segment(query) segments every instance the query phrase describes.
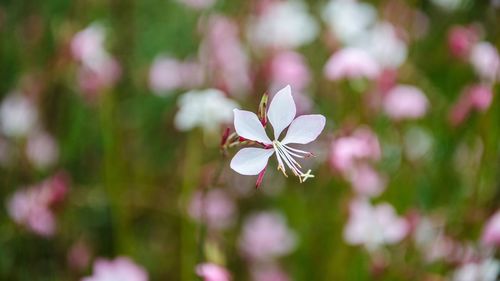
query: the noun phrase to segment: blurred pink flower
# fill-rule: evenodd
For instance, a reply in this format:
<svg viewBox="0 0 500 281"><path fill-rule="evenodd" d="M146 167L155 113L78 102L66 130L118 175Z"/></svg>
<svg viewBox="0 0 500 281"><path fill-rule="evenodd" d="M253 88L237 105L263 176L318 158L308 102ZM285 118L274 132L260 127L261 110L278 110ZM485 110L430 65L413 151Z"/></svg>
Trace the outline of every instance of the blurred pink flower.
<svg viewBox="0 0 500 281"><path fill-rule="evenodd" d="M475 26L471 25L469 26L454 26L448 33L448 47L452 55L459 58L467 58L469 55L473 46L476 44L479 39L479 29Z"/></svg>
<svg viewBox="0 0 500 281"><path fill-rule="evenodd" d="M247 92L251 88L252 84L250 72L250 64L248 56L240 40L238 26L234 21L226 17L219 15L211 15L206 22L201 22L200 24L204 37L200 47L199 55L201 63L207 68L207 78L212 81L213 85L224 90L232 95L240 95Z"/></svg>
<svg viewBox="0 0 500 281"><path fill-rule="evenodd" d="M215 4L216 0L177 0L180 2L192 8L202 10L200 9L205 9L209 8Z"/></svg>
<svg viewBox="0 0 500 281"><path fill-rule="evenodd" d="M383 108L386 114L393 120L416 119L423 117L426 113L429 106L429 102L426 96L419 88L408 85L398 85L391 89L384 98L383 104Z"/></svg>
<svg viewBox="0 0 500 281"><path fill-rule="evenodd" d="M285 165L298 177L301 183L314 176L309 169L305 174L295 158L303 158L311 155L311 153L306 151L301 150L288 146L291 144L307 144L315 140L320 134L324 128L326 122L326 118L320 114L296 116L296 106L291 93L291 87L288 85L277 93L271 101L267 113L268 119L274 130L274 137L272 141L268 136L261 122L253 112L236 109L234 109L234 126L237 134L242 138L260 143L265 148L244 148L238 151L231 161L230 166L233 170L243 175L257 175L262 173L268 165L268 160L275 152L278 163L278 168L287 177ZM283 132L288 127L286 135L281 141L278 140Z"/></svg>
<svg viewBox="0 0 500 281"><path fill-rule="evenodd" d="M51 209L51 207L65 199L67 191L67 180L63 174L58 174L53 177L35 186L22 190L16 191L13 196L8 199L7 206L7 210L11 218L17 223L26 227L30 230L39 235L47 237L54 236L56 229L56 225L55 216Z"/></svg>
<svg viewBox="0 0 500 281"><path fill-rule="evenodd" d="M45 168L52 165L56 162L59 155L59 149L56 142L52 136L45 132L36 132L35 134L31 135L28 139L26 146L26 153L27 157L32 164L38 168Z"/></svg>
<svg viewBox="0 0 500 281"><path fill-rule="evenodd" d="M331 80L354 79L358 79L362 78L373 79L377 78L381 71L379 66L377 63L368 53L361 49L351 48L345 48L338 51L330 57L325 66L324 71L326 78Z"/></svg>
<svg viewBox="0 0 500 281"><path fill-rule="evenodd" d="M38 120L38 112L34 103L28 98L21 93L17 92L11 92L3 100L0 106L0 119L1 129L4 134L9 137L25 137L32 132L35 127Z"/></svg>
<svg viewBox="0 0 500 281"><path fill-rule="evenodd" d="M387 203L382 203L376 206L372 206L368 201L362 199L358 199L351 202L350 207L350 216L344 231L344 239L348 244L357 245L363 245L370 251L376 250L381 246L387 244L394 244L399 242L407 236L410 226L408 222L403 218L398 217L393 207Z"/></svg>
<svg viewBox="0 0 500 281"><path fill-rule="evenodd" d="M150 69L149 76L149 86L155 94L162 96L173 90L180 89L189 89L196 88L202 85L204 81L204 72L202 66L198 63L194 61L179 61L176 59L168 57L162 55L157 57L154 61Z"/></svg>
<svg viewBox="0 0 500 281"><path fill-rule="evenodd" d="M477 74L480 77L487 82L494 82L497 80L500 73L500 57L497 50L491 43L487 42L479 42L473 46L471 51L469 60Z"/></svg>
<svg viewBox="0 0 500 281"><path fill-rule="evenodd" d="M232 280L231 275L227 269L223 267L216 264L210 263L204 263L196 266L196 273L199 277L203 278L203 281L228 281Z"/></svg>
<svg viewBox="0 0 500 281"><path fill-rule="evenodd" d="M250 20L248 27L248 32L251 43L260 48L281 49L292 49L310 43L317 37L319 28L315 19L308 13L306 4L301 1L268 1L266 5L262 5L263 9L260 14Z"/></svg>
<svg viewBox="0 0 500 281"><path fill-rule="evenodd" d="M68 264L72 269L77 270L84 270L88 265L91 257L91 253L90 250L85 242L81 240L79 240L71 246L67 254L67 260Z"/></svg>
<svg viewBox="0 0 500 281"><path fill-rule="evenodd" d="M93 269L93 275L89 277L82 278L81 281L148 281L148 275L144 268L136 264L131 260L127 257L119 257L113 260L98 259L94 264Z"/></svg>
<svg viewBox="0 0 500 281"><path fill-rule="evenodd" d="M71 43L71 49L73 57L82 64L78 72L78 76L79 84L83 91L90 94L95 94L104 88L110 87L117 81L121 74L121 69L119 63L106 51L105 46L106 33L104 27L97 23L94 23L83 30L75 34ZM94 98L92 95L88 98Z"/></svg>
<svg viewBox="0 0 500 281"><path fill-rule="evenodd" d="M300 54L296 52L292 51L284 51L279 53L272 58L271 65L271 76L272 84L281 87L285 86L289 84L298 91L305 89L309 83L311 79L310 71L307 65L304 57Z"/></svg>
<svg viewBox="0 0 500 281"><path fill-rule="evenodd" d="M379 161L381 154L381 150L378 138L375 133L366 127L361 127L357 129L349 136L340 137L333 141L330 148L330 162L333 167L341 172L347 173L352 170L359 161Z"/></svg>
<svg viewBox="0 0 500 281"><path fill-rule="evenodd" d="M287 273L282 270L282 269L275 265L265 265L263 266L254 266L251 270L252 280L257 281L287 281L291 280Z"/></svg>
<svg viewBox="0 0 500 281"><path fill-rule="evenodd" d="M281 214L274 212L263 212L254 214L247 218L243 226L242 233L239 239L239 247L242 254L252 259L259 261L266 261L286 255L293 251L296 245L296 237L294 232L287 227L285 219Z"/></svg>
<svg viewBox="0 0 500 281"><path fill-rule="evenodd" d="M500 211L497 211L488 221L485 226L483 232L481 239L482 243L489 246L500 247Z"/></svg>
<svg viewBox="0 0 500 281"><path fill-rule="evenodd" d="M191 217L203 223L206 223L209 228L220 229L224 229L229 227L234 223L236 208L232 198L227 193L220 189L213 189L204 194L201 192L197 192L193 197L189 206L189 213Z"/></svg>
<svg viewBox="0 0 500 281"><path fill-rule="evenodd" d="M384 191L386 183L386 179L370 165L365 163L365 164L356 165L353 169L349 170L348 179L357 194L366 196L371 197L380 195Z"/></svg>
<svg viewBox="0 0 500 281"><path fill-rule="evenodd" d="M483 84L479 84L466 87L462 94L457 101L453 106L450 112L449 117L450 123L455 126L461 124L468 116L472 110L483 112L487 110L490 106L492 102L493 98L493 93L491 87Z"/></svg>

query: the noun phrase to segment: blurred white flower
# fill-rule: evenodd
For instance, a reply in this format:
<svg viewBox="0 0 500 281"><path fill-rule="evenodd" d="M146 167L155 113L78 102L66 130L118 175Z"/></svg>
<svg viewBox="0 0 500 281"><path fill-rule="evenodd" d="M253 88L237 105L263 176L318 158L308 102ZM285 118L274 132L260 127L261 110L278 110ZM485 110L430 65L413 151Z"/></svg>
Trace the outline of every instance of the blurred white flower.
<svg viewBox="0 0 500 281"><path fill-rule="evenodd" d="M81 281L148 281L148 274L142 266L138 265L131 260L127 257L119 257L113 260L98 259L93 266L93 275L89 277L82 278Z"/></svg>
<svg viewBox="0 0 500 281"><path fill-rule="evenodd" d="M434 142L432 135L426 130L422 128L418 127L411 127L405 132L404 139L404 147L406 156L410 159L414 161L419 159L423 157L428 154L431 150Z"/></svg>
<svg viewBox="0 0 500 281"><path fill-rule="evenodd" d="M322 17L336 38L344 45L349 45L360 39L360 37L365 36L366 32L374 25L377 19L377 12L372 5L351 0L331 0L324 9L322 13Z"/></svg>
<svg viewBox="0 0 500 281"><path fill-rule="evenodd" d="M260 261L266 261L286 255L292 252L296 245L296 237L294 232L287 227L285 219L281 214L274 212L261 212L250 216L245 221L241 235L239 239L239 247L242 253L252 259Z"/></svg>
<svg viewBox="0 0 500 281"><path fill-rule="evenodd" d="M30 99L26 98L22 93L14 92L7 95L0 106L0 119L2 132L9 137L26 137L35 127L37 122L38 114L37 109Z"/></svg>
<svg viewBox="0 0 500 281"><path fill-rule="evenodd" d="M500 261L493 259L486 259L479 262L473 262L467 263L463 265L454 272L453 277L453 281L497 281L497 278L500 272Z"/></svg>
<svg viewBox="0 0 500 281"><path fill-rule="evenodd" d="M55 163L59 155L59 150L56 142L52 136L47 133L43 132L37 132L29 137L26 146L26 153L27 157L30 161L34 165L39 168L44 168L51 165Z"/></svg>
<svg viewBox="0 0 500 281"><path fill-rule="evenodd" d="M423 117L427 112L429 106L429 102L426 96L419 88L408 85L398 85L389 90L389 91L384 98L383 103L383 108L386 114L393 120L416 119Z"/></svg>
<svg viewBox="0 0 500 281"><path fill-rule="evenodd" d="M409 223L403 218L398 217L393 207L387 203L383 203L373 206L367 201L362 199L357 199L350 203L350 216L344 231L344 239L348 244L357 245L364 245L370 251L376 250L381 246L387 244L394 244L400 242L409 233Z"/></svg>
<svg viewBox="0 0 500 281"><path fill-rule="evenodd" d="M233 109L239 106L238 104L232 100L226 97L224 93L216 89L207 89L205 90L196 90L190 91L182 95L178 101L179 109L175 117L175 124L176 128L182 131L190 130L196 127L202 128L205 132L212 133L217 133L221 125L226 123L230 123L233 117Z"/></svg>
<svg viewBox="0 0 500 281"><path fill-rule="evenodd" d="M324 73L327 79L331 80L354 79L366 78L367 79L374 79L378 77L381 71L380 66L369 53L362 49L356 48L345 48L338 51L331 56L324 67Z"/></svg>
<svg viewBox="0 0 500 281"><path fill-rule="evenodd" d="M364 35L357 38L359 39L353 43L353 45L368 52L379 64L383 68L388 68L395 69L402 65L406 60L408 51L406 43L403 40L399 38L393 25L387 22L381 22L376 25L368 32Z"/></svg>
<svg viewBox="0 0 500 281"><path fill-rule="evenodd" d="M500 57L496 48L491 43L487 42L479 42L473 46L471 51L469 60L479 77L489 82L495 82L498 78L500 74Z"/></svg>
<svg viewBox="0 0 500 281"><path fill-rule="evenodd" d="M213 189L205 193L199 192L195 193L189 205L189 212L190 216L199 221L206 224L209 228L220 229L224 229L232 225L235 220L235 213L236 209L234 201L227 193L220 189Z"/></svg>
<svg viewBox="0 0 500 281"><path fill-rule="evenodd" d="M204 72L202 67L197 61L179 61L177 59L161 55L154 59L149 72L149 86L155 94L162 96L166 95L170 91L178 89L189 89L198 87L202 85L204 80Z"/></svg>
<svg viewBox="0 0 500 281"><path fill-rule="evenodd" d="M450 12L458 10L466 6L470 0L431 0L432 3L437 6L447 11L451 11Z"/></svg>
<svg viewBox="0 0 500 281"><path fill-rule="evenodd" d="M287 49L299 47L303 45L311 42L317 37L319 29L317 22L307 11L307 6L301 1L277 1L273 2L259 15L251 20L249 24L248 31L251 41L257 46L265 48L283 48Z"/></svg>

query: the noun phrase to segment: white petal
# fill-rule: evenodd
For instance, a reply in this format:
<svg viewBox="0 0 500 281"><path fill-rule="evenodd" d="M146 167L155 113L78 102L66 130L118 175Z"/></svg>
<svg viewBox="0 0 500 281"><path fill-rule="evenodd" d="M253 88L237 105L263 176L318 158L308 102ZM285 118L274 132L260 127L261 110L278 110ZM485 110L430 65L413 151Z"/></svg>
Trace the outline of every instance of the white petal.
<svg viewBox="0 0 500 281"><path fill-rule="evenodd" d="M287 127L288 127L295 117L296 113L296 108L291 92L291 88L289 84L286 87L282 89L275 95L270 104L268 112L268 118L274 130L275 139L278 139L282 131Z"/></svg>
<svg viewBox="0 0 500 281"><path fill-rule="evenodd" d="M313 115L303 115L296 118L291 124L287 132L287 134L281 143L286 144L290 143L305 144L309 143L313 141L317 138L324 128L326 120L324 116L317 114Z"/></svg>
<svg viewBox="0 0 500 281"><path fill-rule="evenodd" d="M238 135L246 139L259 142L266 144L271 144L272 142L267 135L264 128L258 118L257 115L252 112L242 110L234 109L234 123L235 129Z"/></svg>
<svg viewBox="0 0 500 281"><path fill-rule="evenodd" d="M249 148L243 148L235 155L231 161L230 166L233 170L243 175L257 175L266 167L269 157L274 153L274 149Z"/></svg>

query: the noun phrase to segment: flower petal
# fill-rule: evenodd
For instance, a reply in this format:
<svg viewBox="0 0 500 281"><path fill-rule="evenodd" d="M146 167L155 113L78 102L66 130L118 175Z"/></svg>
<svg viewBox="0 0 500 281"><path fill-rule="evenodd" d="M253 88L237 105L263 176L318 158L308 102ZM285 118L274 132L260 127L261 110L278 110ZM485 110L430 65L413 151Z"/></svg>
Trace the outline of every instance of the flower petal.
<svg viewBox="0 0 500 281"><path fill-rule="evenodd" d="M306 144L311 142L315 140L323 130L325 125L326 119L323 115L316 114L314 115L303 115L296 118L291 124L284 139L280 142L283 144L293 143L302 144Z"/></svg>
<svg viewBox="0 0 500 281"><path fill-rule="evenodd" d="M274 149L249 148L243 148L235 155L231 161L230 166L233 170L243 175L257 175L266 167L269 157L274 153Z"/></svg>
<svg viewBox="0 0 500 281"><path fill-rule="evenodd" d="M275 139L278 139L282 131L287 127L288 127L295 117L296 113L296 107L291 92L291 88L289 84L286 87L282 89L275 95L270 104L268 112L268 118L274 130Z"/></svg>
<svg viewBox="0 0 500 281"><path fill-rule="evenodd" d="M257 116L253 112L235 109L234 110L234 124L236 132L239 136L249 140L260 142L264 144L271 144L272 142L267 135L262 125Z"/></svg>

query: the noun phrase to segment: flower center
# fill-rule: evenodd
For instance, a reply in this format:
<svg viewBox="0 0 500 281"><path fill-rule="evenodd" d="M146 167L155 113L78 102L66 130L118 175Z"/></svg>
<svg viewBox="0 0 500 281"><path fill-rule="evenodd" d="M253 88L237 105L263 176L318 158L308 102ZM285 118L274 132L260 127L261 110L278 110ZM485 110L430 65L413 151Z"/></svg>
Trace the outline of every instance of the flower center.
<svg viewBox="0 0 500 281"><path fill-rule="evenodd" d="M276 140L272 141L272 145L276 153L278 164L278 170L281 170L283 174L287 177L285 166L284 163L293 172L295 176L299 177L299 180L301 183L306 181L308 178L312 178L315 176L311 174L311 170L309 170L305 173L301 171L301 165L293 157L303 158L312 155L310 152L308 152L292 148Z"/></svg>

